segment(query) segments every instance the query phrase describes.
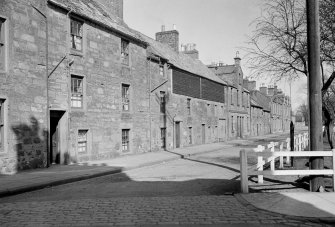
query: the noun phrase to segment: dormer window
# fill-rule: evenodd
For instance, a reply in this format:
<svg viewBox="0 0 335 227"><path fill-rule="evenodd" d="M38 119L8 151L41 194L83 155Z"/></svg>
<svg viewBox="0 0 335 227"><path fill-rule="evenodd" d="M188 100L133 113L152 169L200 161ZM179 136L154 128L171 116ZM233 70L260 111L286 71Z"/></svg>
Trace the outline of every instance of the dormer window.
<svg viewBox="0 0 335 227"><path fill-rule="evenodd" d="M129 41L127 41L123 39L121 39L121 62L126 65L129 65Z"/></svg>

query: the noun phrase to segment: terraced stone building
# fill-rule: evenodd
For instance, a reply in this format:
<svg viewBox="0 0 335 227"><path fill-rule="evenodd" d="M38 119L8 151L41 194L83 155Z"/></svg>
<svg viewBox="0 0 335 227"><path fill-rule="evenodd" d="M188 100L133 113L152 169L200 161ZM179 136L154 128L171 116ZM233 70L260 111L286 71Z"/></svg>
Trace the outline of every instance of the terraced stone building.
<svg viewBox="0 0 335 227"><path fill-rule="evenodd" d="M0 2L0 174L11 174L23 169L42 168L55 164L64 164L94 160L104 160L120 156L171 149L202 144L220 142L235 138L245 138L253 133L249 90L243 87L243 73L240 64L240 58L236 57L234 65L228 67L220 75L203 64L198 58L199 54L194 45L179 50L179 32L175 29L157 32L155 40L128 27L123 20L123 0L32 0L28 1L4 0Z"/></svg>

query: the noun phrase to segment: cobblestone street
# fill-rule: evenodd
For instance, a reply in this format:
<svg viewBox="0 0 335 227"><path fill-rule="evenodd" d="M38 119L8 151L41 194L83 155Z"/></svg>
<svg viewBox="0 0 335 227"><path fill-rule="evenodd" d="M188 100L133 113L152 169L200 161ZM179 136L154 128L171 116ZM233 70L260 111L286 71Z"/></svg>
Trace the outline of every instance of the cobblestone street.
<svg viewBox="0 0 335 227"><path fill-rule="evenodd" d="M225 224L243 226L277 225L306 226L327 226L327 222L323 222L315 218L306 218L289 216L258 209L251 205L236 193L239 189L238 151L242 147L254 146L254 144L259 143L259 138L254 140L242 141L226 149L152 166L127 171L122 173L105 176L30 192L13 196L5 197L0 199L0 226L80 226L133 225L180 225L184 226L205 225L220 225ZM268 187L273 186L277 188L283 187L289 191L297 191L302 190L289 183L295 181L292 177L291 181L287 180L280 184L268 182ZM268 138L262 142L275 139Z"/></svg>
<svg viewBox="0 0 335 227"><path fill-rule="evenodd" d="M257 210L243 204L232 196L177 196L173 197L153 197L109 198L56 201L4 203L0 205L0 226L87 226L91 225L95 226L116 225L171 225L180 224L184 225L205 224L251 224L268 226L275 224L285 224L294 226L298 225L307 226L317 226L320 224L303 220L288 218L284 216Z"/></svg>

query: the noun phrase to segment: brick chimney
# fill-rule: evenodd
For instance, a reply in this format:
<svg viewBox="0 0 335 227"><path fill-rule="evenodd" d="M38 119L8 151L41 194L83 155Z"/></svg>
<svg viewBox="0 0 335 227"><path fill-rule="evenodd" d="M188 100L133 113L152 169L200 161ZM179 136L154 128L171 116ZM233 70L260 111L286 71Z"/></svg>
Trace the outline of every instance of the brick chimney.
<svg viewBox="0 0 335 227"><path fill-rule="evenodd" d="M123 21L123 0L95 0L101 4L106 12L112 15L114 15L122 19Z"/></svg>
<svg viewBox="0 0 335 227"><path fill-rule="evenodd" d="M236 57L234 58L235 64L235 66L240 66L241 60L241 58L239 56L239 51L236 52Z"/></svg>
<svg viewBox="0 0 335 227"><path fill-rule="evenodd" d="M276 94L273 92L275 92L275 88L273 86L269 86L268 89L268 96L272 96Z"/></svg>
<svg viewBox="0 0 335 227"><path fill-rule="evenodd" d="M268 89L263 83L259 89L262 94L267 95L268 95Z"/></svg>
<svg viewBox="0 0 335 227"><path fill-rule="evenodd" d="M189 43L191 44L181 45L181 52L189 56L194 59L199 59L199 52L200 51L196 50L196 44L193 44Z"/></svg>
<svg viewBox="0 0 335 227"><path fill-rule="evenodd" d="M156 35L156 41L167 44L173 49L177 52L179 52L179 33L176 29L176 27L177 26L173 25L173 30L165 31L165 27L163 24L161 32L157 32Z"/></svg>

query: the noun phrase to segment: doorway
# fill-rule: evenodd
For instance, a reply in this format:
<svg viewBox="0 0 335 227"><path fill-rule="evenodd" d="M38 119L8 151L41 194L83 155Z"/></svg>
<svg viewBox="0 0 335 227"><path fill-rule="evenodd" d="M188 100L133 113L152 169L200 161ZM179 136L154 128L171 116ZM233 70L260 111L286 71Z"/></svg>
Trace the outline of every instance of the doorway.
<svg viewBox="0 0 335 227"><path fill-rule="evenodd" d="M176 148L180 148L180 122L176 122L175 124L175 128L176 134L175 133L176 137Z"/></svg>
<svg viewBox="0 0 335 227"><path fill-rule="evenodd" d="M61 111L51 110L50 113L50 151L49 160L50 164L64 164L64 156L66 152L67 144L67 139L66 141L67 135L67 123L65 117L65 111Z"/></svg>

